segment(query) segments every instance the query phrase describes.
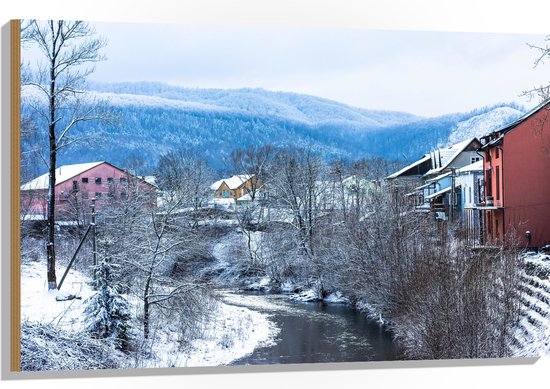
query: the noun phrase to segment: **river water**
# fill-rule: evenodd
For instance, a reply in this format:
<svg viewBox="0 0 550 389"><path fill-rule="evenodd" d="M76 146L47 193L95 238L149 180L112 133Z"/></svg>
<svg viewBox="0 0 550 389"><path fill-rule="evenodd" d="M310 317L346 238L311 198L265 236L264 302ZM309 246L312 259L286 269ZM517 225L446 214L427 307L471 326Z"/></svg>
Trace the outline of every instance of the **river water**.
<svg viewBox="0 0 550 389"><path fill-rule="evenodd" d="M397 346L390 334L375 321L368 319L362 314L343 304L330 304L319 302L296 302L283 295L249 294L227 294L226 303L243 306L267 314L280 330L274 344L258 348L251 354L232 363L234 365L283 364L293 363L386 361L397 359Z"/></svg>

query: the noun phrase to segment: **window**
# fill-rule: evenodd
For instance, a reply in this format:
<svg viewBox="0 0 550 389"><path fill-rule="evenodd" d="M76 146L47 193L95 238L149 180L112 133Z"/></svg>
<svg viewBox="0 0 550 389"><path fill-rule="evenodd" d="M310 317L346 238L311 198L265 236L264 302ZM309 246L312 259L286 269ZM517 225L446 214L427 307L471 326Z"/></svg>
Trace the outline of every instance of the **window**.
<svg viewBox="0 0 550 389"><path fill-rule="evenodd" d="M224 197L228 197L229 195L228 190L223 189L225 190L222 191L222 196Z"/></svg>
<svg viewBox="0 0 550 389"><path fill-rule="evenodd" d="M472 203L472 187L469 187L469 203Z"/></svg>
<svg viewBox="0 0 550 389"><path fill-rule="evenodd" d="M499 159L497 158L499 158L500 151L499 153L499 149L500 148L496 147L495 152L495 158Z"/></svg>
<svg viewBox="0 0 550 389"><path fill-rule="evenodd" d="M123 184L127 183L127 178L123 177L120 178L120 183Z"/></svg>
<svg viewBox="0 0 550 389"><path fill-rule="evenodd" d="M109 184L113 184L114 182L114 178L110 177L109 178L108 176L107 181Z"/></svg>
<svg viewBox="0 0 550 389"><path fill-rule="evenodd" d="M128 198L126 191L125 193L124 191L120 193L121 200L122 199L127 199L127 196Z"/></svg>
<svg viewBox="0 0 550 389"><path fill-rule="evenodd" d="M102 193L100 192L95 192L95 197L97 198L101 198L102 197Z"/></svg>
<svg viewBox="0 0 550 389"><path fill-rule="evenodd" d="M496 180L496 200L500 200L500 166L496 166L495 176Z"/></svg>
<svg viewBox="0 0 550 389"><path fill-rule="evenodd" d="M82 183L85 184L87 184L89 181L87 177L83 177L82 179Z"/></svg>
<svg viewBox="0 0 550 389"><path fill-rule="evenodd" d="M472 164L481 160L481 157L477 156L472 156L471 159L470 163Z"/></svg>
<svg viewBox="0 0 550 389"><path fill-rule="evenodd" d="M89 198L89 196L88 192L82 192L82 199L84 199L84 200Z"/></svg>
<svg viewBox="0 0 550 389"><path fill-rule="evenodd" d="M74 180L72 182L72 187L73 191L77 191L78 189L78 181Z"/></svg>
<svg viewBox="0 0 550 389"><path fill-rule="evenodd" d="M95 184L100 185L102 183L102 179L100 177L96 177L98 178L95 178Z"/></svg>

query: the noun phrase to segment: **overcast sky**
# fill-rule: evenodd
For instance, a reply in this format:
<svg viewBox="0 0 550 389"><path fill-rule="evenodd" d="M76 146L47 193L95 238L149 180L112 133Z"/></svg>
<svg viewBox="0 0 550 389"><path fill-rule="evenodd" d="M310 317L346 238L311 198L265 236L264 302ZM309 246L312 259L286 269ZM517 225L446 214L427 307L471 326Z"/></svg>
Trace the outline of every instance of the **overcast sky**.
<svg viewBox="0 0 550 389"><path fill-rule="evenodd" d="M237 27L233 26L108 23L94 23L97 32L107 38L109 44L104 50L108 60L99 64L91 78L98 81L159 81L187 87L230 88L253 87L310 94L365 108L403 111L428 116L467 110L499 102L516 102L529 105L526 99L517 96L525 89L550 81L550 64L534 69L533 63L537 53L525 43L543 44L543 35L420 32L272 27Z"/></svg>

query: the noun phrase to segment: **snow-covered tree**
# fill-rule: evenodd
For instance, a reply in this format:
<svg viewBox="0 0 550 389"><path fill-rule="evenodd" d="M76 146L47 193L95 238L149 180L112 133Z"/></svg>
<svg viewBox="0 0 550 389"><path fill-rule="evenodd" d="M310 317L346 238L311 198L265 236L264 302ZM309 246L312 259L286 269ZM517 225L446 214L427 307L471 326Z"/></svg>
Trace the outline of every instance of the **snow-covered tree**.
<svg viewBox="0 0 550 389"><path fill-rule="evenodd" d="M49 289L57 288L55 268L56 257L55 248L55 194L57 159L59 151L76 142L77 138L69 136L78 123L105 119L109 116L104 111L103 105L90 98L83 88L87 76L94 70L93 64L104 59L99 51L106 45L105 39L94 37L95 31L89 24L82 21L49 20L44 22L32 20L23 24L25 41L37 47L41 56L35 68L30 70L25 81L28 87L37 91L27 102L37 119L36 125L43 125L46 141L42 149L45 155L43 157L49 173L47 217L48 223L47 256L47 280Z"/></svg>
<svg viewBox="0 0 550 389"><path fill-rule="evenodd" d="M94 267L94 278L92 285L97 292L86 301L85 316L86 330L93 338L108 339L112 339L119 350L126 350L128 347L130 327L130 306L126 299L121 295L117 289L116 282L117 277L116 273L119 266L106 260L104 260Z"/></svg>

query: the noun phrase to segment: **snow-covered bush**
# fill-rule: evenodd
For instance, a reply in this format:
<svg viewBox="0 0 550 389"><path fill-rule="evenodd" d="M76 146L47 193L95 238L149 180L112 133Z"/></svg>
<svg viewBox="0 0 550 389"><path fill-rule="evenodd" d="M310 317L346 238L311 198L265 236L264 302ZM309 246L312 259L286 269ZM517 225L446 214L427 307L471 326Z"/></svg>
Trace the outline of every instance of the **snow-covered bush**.
<svg viewBox="0 0 550 389"><path fill-rule="evenodd" d="M125 350L128 348L129 336L130 307L128 302L117 290L115 283L115 273L118 266L107 261L103 261L94 268L95 277L92 286L98 291L86 301L85 316L85 330L95 338L114 340L115 347L121 350Z"/></svg>
<svg viewBox="0 0 550 389"><path fill-rule="evenodd" d="M112 348L103 341L92 339L82 333L65 331L51 324L30 322L24 321L21 327L21 371L67 370L112 369L125 367L122 353L114 352Z"/></svg>

